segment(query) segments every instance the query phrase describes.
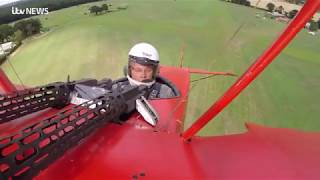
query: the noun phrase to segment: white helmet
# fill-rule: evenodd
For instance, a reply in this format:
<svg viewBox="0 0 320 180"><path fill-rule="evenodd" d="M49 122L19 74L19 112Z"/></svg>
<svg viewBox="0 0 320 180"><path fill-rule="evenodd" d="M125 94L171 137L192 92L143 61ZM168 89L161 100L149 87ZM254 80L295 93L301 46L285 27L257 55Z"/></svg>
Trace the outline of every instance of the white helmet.
<svg viewBox="0 0 320 180"><path fill-rule="evenodd" d="M138 43L131 48L128 55L129 55L128 64L128 79L131 85L144 85L151 86L155 81L156 75L158 74L159 60L159 56L158 52L155 47L154 48L151 44L145 43ZM133 79L132 79L131 75L130 64L132 62L144 65L152 65L153 69L153 74L152 79L149 80L145 82L139 82Z"/></svg>
<svg viewBox="0 0 320 180"><path fill-rule="evenodd" d="M146 62L148 64L154 63L158 64L159 62L159 56L158 52L155 47L154 48L151 44L145 43L139 43L135 45L134 45L129 52L129 57L132 56L142 60L144 60L140 63Z"/></svg>

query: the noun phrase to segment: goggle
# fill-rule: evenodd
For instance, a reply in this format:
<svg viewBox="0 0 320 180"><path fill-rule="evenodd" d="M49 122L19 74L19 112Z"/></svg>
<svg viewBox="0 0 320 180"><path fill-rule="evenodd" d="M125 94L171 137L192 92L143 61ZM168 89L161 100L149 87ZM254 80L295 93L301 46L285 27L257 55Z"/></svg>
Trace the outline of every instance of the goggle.
<svg viewBox="0 0 320 180"><path fill-rule="evenodd" d="M146 65L150 65L157 66L159 63L144 57L138 57L129 55L129 61L131 61L135 62L139 64Z"/></svg>

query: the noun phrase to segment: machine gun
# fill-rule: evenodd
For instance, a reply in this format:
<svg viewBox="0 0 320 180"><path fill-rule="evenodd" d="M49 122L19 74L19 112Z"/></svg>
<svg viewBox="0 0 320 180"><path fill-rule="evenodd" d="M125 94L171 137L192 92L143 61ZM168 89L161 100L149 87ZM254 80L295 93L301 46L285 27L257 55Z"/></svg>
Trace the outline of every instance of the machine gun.
<svg viewBox="0 0 320 180"><path fill-rule="evenodd" d="M29 126L17 133L4 138L0 139L0 179L29 179L38 173L76 144L82 139L99 127L111 121L117 121L120 115L131 111L135 108L136 100L145 94L146 87L131 87L131 86L120 92L106 91L83 103L63 110L52 116ZM0 118L2 123L14 120L14 119L48 107L63 107L69 104L77 86L78 85L90 85L99 86L99 82L95 80L85 80L76 82L60 83L56 83L45 86L17 92L14 94L2 96L0 102L1 111ZM103 83L104 87L107 84Z"/></svg>
<svg viewBox="0 0 320 180"><path fill-rule="evenodd" d="M83 79L83 80L64 83L65 82L57 82L42 86L14 92L10 94L4 95L0 95L0 124L13 120L31 113L39 111L50 107L59 108L65 107L66 105L70 103L70 94L75 88L76 84L81 84L85 85L92 86L98 85L98 81L94 79Z"/></svg>

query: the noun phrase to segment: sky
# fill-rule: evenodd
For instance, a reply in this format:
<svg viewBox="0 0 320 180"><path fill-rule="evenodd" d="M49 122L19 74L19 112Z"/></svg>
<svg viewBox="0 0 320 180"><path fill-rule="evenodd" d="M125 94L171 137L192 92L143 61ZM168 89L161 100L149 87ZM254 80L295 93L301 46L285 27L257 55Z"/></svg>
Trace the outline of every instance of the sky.
<svg viewBox="0 0 320 180"><path fill-rule="evenodd" d="M19 1L21 0L0 0L0 6L6 4L13 2Z"/></svg>

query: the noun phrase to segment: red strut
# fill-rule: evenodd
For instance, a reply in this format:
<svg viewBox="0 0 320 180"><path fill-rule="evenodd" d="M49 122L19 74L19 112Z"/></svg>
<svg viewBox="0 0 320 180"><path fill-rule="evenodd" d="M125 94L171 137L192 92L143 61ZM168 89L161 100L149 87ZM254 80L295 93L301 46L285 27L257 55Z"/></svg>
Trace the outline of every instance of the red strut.
<svg viewBox="0 0 320 180"><path fill-rule="evenodd" d="M5 94L16 91L16 88L15 87L6 75L0 67L0 88L2 91L2 93L6 93Z"/></svg>
<svg viewBox="0 0 320 180"><path fill-rule="evenodd" d="M193 136L200 130L213 118L220 112L242 91L261 73L290 42L312 17L316 11L320 8L320 0L308 0L300 11L297 15L283 32L273 44L259 57L239 79L226 91L222 97L217 101L189 128L182 134L183 139L186 140L190 139Z"/></svg>

